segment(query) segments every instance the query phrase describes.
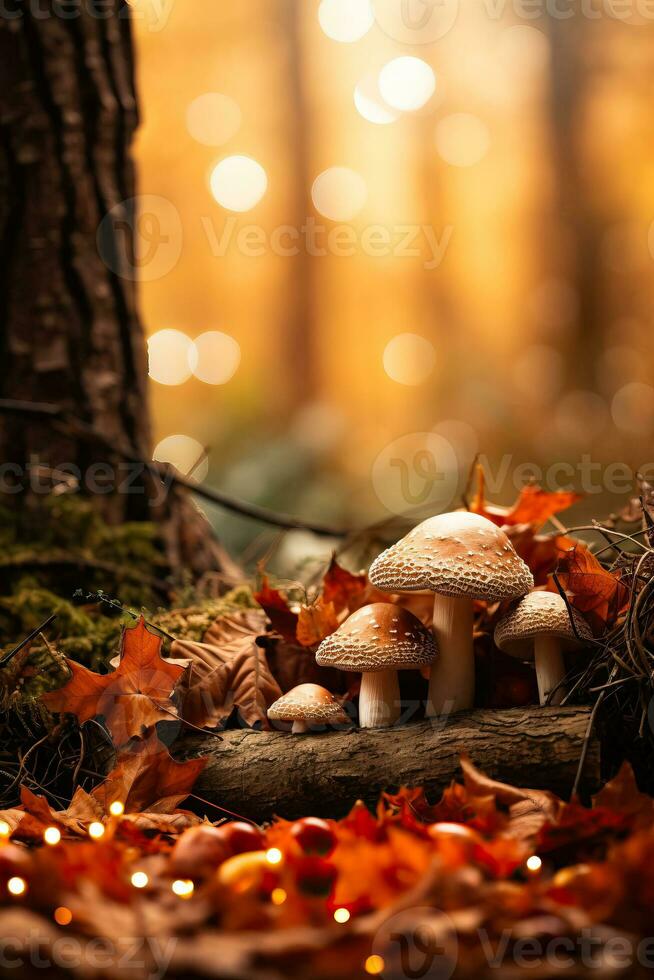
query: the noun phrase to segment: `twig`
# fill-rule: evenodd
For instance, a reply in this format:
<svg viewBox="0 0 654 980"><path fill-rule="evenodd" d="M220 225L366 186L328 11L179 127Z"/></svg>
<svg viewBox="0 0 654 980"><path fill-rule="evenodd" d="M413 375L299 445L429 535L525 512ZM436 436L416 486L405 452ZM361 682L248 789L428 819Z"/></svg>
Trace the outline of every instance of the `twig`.
<svg viewBox="0 0 654 980"><path fill-rule="evenodd" d="M181 474L169 466L144 459L131 447L119 447L108 441L103 433L65 412L63 407L53 404L32 402L10 399L0 399L0 413L36 416L60 421L77 435L102 445L107 451L128 461L143 466L144 470L157 479L180 486L217 505L247 518L290 530L305 530L320 536L343 538L351 533L346 529L309 521L282 513L278 513L255 504L239 500L223 492L209 487Z"/></svg>
<svg viewBox="0 0 654 980"><path fill-rule="evenodd" d="M0 658L0 667L6 664L35 638L40 633L52 624L57 617L56 613L49 616L42 624L37 627L20 643L13 649Z"/></svg>

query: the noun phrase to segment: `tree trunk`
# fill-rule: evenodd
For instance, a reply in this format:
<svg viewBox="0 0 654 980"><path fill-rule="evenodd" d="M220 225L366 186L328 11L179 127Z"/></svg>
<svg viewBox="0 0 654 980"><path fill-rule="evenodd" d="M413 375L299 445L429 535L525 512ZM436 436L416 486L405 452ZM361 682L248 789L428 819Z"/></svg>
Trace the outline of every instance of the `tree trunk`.
<svg viewBox="0 0 654 980"><path fill-rule="evenodd" d="M144 334L136 311L132 231L134 219L134 169L130 150L137 121L129 8L121 1L67 5L45 0L37 5L8 0L0 25L0 289L2 397L56 403L118 445L129 446L146 459L151 455ZM7 417L0 431L0 457L21 467L36 459L47 468L69 463L86 472L91 463L107 456L89 443L42 420ZM102 507L112 519L147 517L148 506L143 494L106 494Z"/></svg>
<svg viewBox="0 0 654 980"><path fill-rule="evenodd" d="M292 818L308 814L332 817L343 816L359 798L374 807L382 791L401 786L424 786L430 796L436 796L457 776L460 754L467 753L475 765L494 778L522 786L549 789L565 797L571 794L589 720L589 708L521 708L504 710L488 709L455 715L445 727L427 721L392 729L358 730L298 736L280 732L224 731L221 739L189 740L186 748L207 753L210 758L195 790L202 798L259 822L276 815ZM583 789L595 789L599 783L599 743L591 740L584 770Z"/></svg>

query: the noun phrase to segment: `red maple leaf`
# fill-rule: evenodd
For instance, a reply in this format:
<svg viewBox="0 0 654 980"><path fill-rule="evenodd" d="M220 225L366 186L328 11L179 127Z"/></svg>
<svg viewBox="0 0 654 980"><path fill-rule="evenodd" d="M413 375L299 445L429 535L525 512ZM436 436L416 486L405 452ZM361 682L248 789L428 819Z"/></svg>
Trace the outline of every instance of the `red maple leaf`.
<svg viewBox="0 0 654 980"><path fill-rule="evenodd" d="M177 716L177 711L170 699L174 687L186 668L161 657L161 638L150 632L141 616L135 628L124 630L119 664L116 670L106 675L100 675L73 661L66 661L72 675L67 683L58 690L44 694L41 699L48 709L54 712L74 714L80 723L102 716L115 744L119 747L158 722Z"/></svg>

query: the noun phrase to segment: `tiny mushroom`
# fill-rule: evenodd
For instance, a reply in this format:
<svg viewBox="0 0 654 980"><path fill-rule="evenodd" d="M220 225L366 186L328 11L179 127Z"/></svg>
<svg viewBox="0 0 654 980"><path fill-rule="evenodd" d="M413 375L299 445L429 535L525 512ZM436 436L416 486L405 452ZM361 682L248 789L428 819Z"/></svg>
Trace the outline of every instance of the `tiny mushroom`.
<svg viewBox="0 0 654 980"><path fill-rule="evenodd" d="M504 652L524 660L534 660L536 671L540 703L560 704L566 692L562 683L565 676L565 668L562 654L564 650L577 649L592 638L592 634L585 620L557 594L544 592L533 592L523 598L498 624L495 631L495 643Z"/></svg>
<svg viewBox="0 0 654 980"><path fill-rule="evenodd" d="M361 672L362 676L359 703L359 723L361 728L387 727L396 723L401 713L399 684L396 670L415 668L431 664L437 656L437 649L433 636L410 611L390 603L377 603L360 608L344 622L337 631L322 641L315 656L319 665L337 667L343 670Z"/></svg>
<svg viewBox="0 0 654 980"><path fill-rule="evenodd" d="M423 522L397 543L379 555L370 568L369 577L374 586L386 592L427 591L435 593L433 628L440 652L440 659L431 672L427 715L437 716L470 708L474 706L473 599L496 601L522 596L533 587L533 578L527 566L517 554L505 532L483 516L465 510L433 517Z"/></svg>
<svg viewBox="0 0 654 980"><path fill-rule="evenodd" d="M268 718L274 720L292 722L292 733L297 734L307 733L312 725L349 724L349 719L342 707L331 692L319 685L307 683L297 686L273 703L268 710Z"/></svg>

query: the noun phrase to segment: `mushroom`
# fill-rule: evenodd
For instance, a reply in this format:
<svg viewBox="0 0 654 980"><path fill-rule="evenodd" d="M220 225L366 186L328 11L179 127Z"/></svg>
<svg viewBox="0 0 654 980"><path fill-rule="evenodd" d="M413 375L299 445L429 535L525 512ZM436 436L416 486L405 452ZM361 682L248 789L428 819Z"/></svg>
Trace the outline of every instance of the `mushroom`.
<svg viewBox="0 0 654 980"><path fill-rule="evenodd" d="M344 622L337 631L322 641L316 654L316 662L322 666L334 666L346 671L360 671L362 675L359 703L359 725L363 728L386 727L396 724L401 712L399 684L397 670L415 668L432 663L438 653L433 636L412 613L402 607L389 603L376 603L359 609Z"/></svg>
<svg viewBox="0 0 654 980"><path fill-rule="evenodd" d="M349 719L340 704L331 692L319 685L307 683L297 686L273 703L268 710L268 718L272 720L287 721L292 722L292 734L303 734L309 731L311 725L348 724Z"/></svg>
<svg viewBox="0 0 654 980"><path fill-rule="evenodd" d="M519 558L506 534L492 522L475 513L460 511L430 518L419 525L397 543L379 555L370 568L369 576L372 584L385 592L426 591L435 592L433 627L441 657L431 672L427 716L436 716L473 707L475 676L473 645L473 599L496 601L523 596L533 585L533 578L526 564Z"/></svg>
<svg viewBox="0 0 654 980"><path fill-rule="evenodd" d="M506 653L524 660L534 660L541 706L546 703L560 704L566 692L561 683L566 675L562 654L564 650L579 649L585 640L592 640L592 634L585 620L557 594L544 592L533 592L522 599L497 625L494 637L496 645Z"/></svg>

